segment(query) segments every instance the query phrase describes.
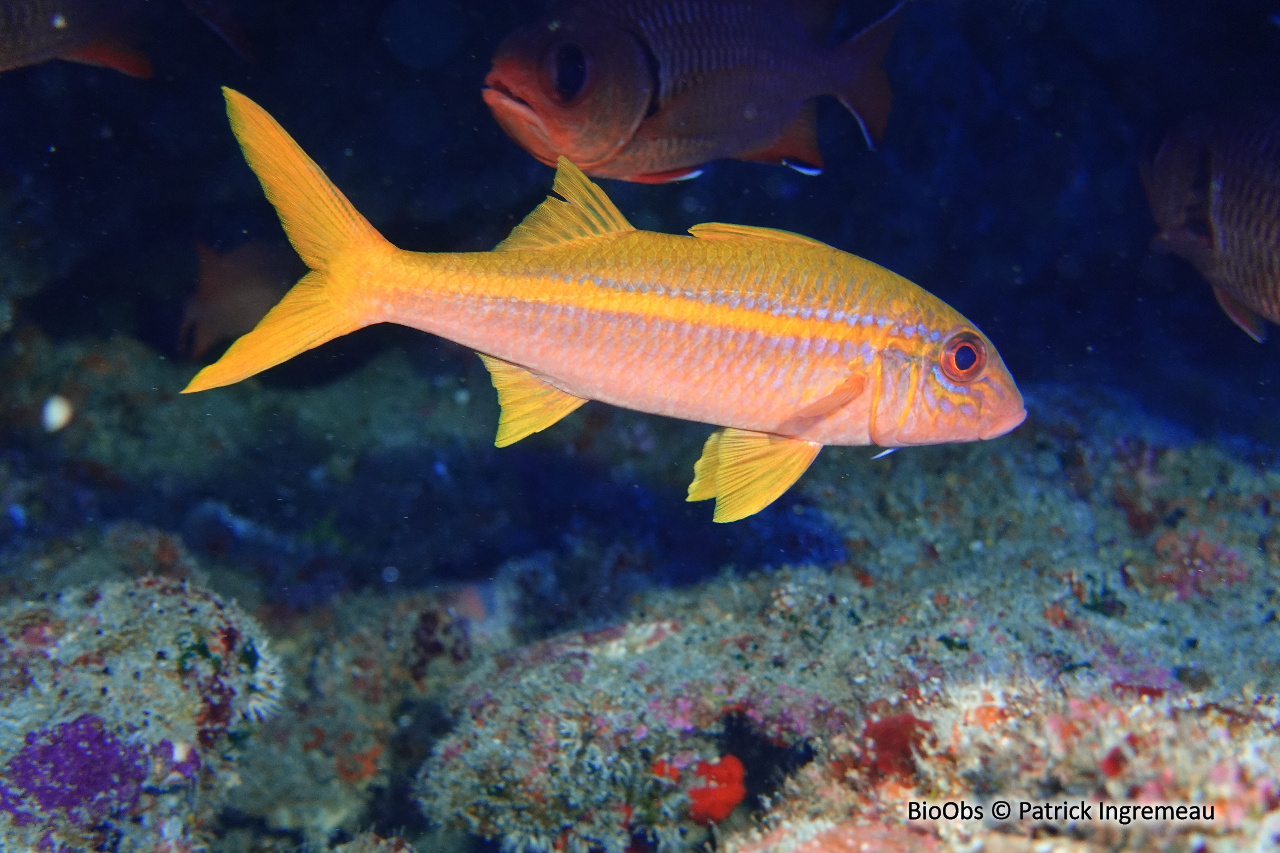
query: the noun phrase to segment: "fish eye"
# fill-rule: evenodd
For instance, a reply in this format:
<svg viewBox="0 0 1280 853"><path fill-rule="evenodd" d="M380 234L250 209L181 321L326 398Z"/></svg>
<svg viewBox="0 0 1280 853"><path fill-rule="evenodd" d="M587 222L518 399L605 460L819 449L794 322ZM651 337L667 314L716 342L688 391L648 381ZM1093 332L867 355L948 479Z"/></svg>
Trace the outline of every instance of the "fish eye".
<svg viewBox="0 0 1280 853"><path fill-rule="evenodd" d="M571 41L562 41L550 50L545 61L545 70L550 86L550 92L555 100L562 104L567 105L579 97L587 86L589 69L587 56L581 46Z"/></svg>
<svg viewBox="0 0 1280 853"><path fill-rule="evenodd" d="M962 383L970 382L978 378L982 373L987 360L987 349L983 340L971 331L963 331L954 335L946 341L939 358L940 366L945 376L952 381Z"/></svg>

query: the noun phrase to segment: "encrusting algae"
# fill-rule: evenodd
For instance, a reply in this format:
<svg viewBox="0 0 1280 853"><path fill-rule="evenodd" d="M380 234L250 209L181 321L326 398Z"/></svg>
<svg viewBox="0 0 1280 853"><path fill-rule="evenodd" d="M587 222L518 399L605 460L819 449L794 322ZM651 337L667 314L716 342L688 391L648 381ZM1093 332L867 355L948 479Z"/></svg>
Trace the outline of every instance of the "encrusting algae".
<svg viewBox="0 0 1280 853"><path fill-rule="evenodd" d="M232 128L299 254L311 270L258 325L191 381L185 393L232 384L373 322L394 322L439 335L477 350L489 369L502 407L496 445L505 446L550 426L591 399L656 414L723 425L706 441L687 499L716 499L715 521L734 521L757 512L789 489L826 444L893 447L994 438L1025 419L1022 397L991 342L955 310L894 272L806 237L772 229L714 223L693 226L691 238L634 229L602 191L567 160L560 160L553 190L564 199L548 198L491 253L414 253L396 249L380 236L273 119L247 97L226 90Z"/></svg>

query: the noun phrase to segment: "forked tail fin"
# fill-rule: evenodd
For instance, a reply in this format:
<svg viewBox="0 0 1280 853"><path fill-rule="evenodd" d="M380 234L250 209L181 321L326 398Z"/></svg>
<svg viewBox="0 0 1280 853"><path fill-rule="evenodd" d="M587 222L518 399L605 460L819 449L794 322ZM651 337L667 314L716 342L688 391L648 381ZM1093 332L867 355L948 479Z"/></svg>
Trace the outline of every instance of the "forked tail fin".
<svg viewBox="0 0 1280 853"><path fill-rule="evenodd" d="M251 331L237 340L218 361L200 371L182 393L191 393L235 383L283 362L307 350L376 321L355 298L350 272L359 268L361 255L391 248L384 238L362 217L320 169L269 114L249 98L224 87L230 123L249 164L258 177L270 202L274 205L291 242L310 270Z"/></svg>
<svg viewBox="0 0 1280 853"><path fill-rule="evenodd" d="M835 93L839 99L858 121L869 146L874 150L876 141L881 139L887 125L892 96L889 80L881 65L895 34L904 8L909 0L902 0L890 12L839 47L841 81Z"/></svg>

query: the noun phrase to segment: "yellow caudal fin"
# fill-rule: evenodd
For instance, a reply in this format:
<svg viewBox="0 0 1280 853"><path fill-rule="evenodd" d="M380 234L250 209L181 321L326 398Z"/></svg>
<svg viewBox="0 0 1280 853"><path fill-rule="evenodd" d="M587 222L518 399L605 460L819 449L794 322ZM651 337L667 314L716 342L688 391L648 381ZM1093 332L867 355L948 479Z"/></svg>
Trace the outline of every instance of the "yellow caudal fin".
<svg viewBox="0 0 1280 853"><path fill-rule="evenodd" d="M714 522L727 522L739 520L760 511L782 495L807 469L823 446L804 440L732 428L726 428L715 433L707 440L701 457L695 465L695 479L689 488L687 500L694 501L716 498Z"/></svg>
<svg viewBox="0 0 1280 853"><path fill-rule="evenodd" d="M272 117L254 102L233 90L224 88L230 122L248 163L259 178L268 199L274 205L291 242L310 270L251 331L237 340L218 361L200 371L182 393L190 393L232 384L283 362L311 348L376 321L351 298L354 282L342 271L355 268L349 262L364 253L392 248Z"/></svg>

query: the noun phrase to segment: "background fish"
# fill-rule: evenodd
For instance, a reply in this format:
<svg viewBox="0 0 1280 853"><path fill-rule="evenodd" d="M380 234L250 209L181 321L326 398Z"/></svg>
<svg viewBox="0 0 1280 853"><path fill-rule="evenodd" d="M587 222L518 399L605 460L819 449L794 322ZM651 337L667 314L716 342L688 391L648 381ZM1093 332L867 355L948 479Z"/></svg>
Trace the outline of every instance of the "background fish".
<svg viewBox="0 0 1280 853"><path fill-rule="evenodd" d="M1168 135L1142 169L1143 182L1159 231L1152 246L1185 257L1208 280L1221 307L1236 324L1257 341L1265 340L1267 330L1263 319L1280 324L1280 110L1272 108L1204 114L1190 117Z"/></svg>
<svg viewBox="0 0 1280 853"><path fill-rule="evenodd" d="M52 59L65 59L113 68L131 76L148 77L151 73L151 64L144 55L121 40L119 30L123 21L142 4L136 0L0 0L0 72L40 63ZM220 0L184 0L185 5L242 55L248 55L248 40Z"/></svg>
<svg viewBox="0 0 1280 853"><path fill-rule="evenodd" d="M656 183L695 176L706 162L723 157L786 164L814 174L824 165L815 139L815 97L832 93L857 117L869 142L880 137L886 125L891 97L888 80L880 65L896 28L900 3L885 17L835 49L821 43L832 2L752 0L582 0L509 37L496 52L483 96L502 128L538 159L552 166L562 154L590 175Z"/></svg>
<svg viewBox="0 0 1280 853"><path fill-rule="evenodd" d="M696 225L686 237L634 229L601 190L562 157L553 189L562 197L545 200L494 252L424 254L398 250L377 233L269 115L246 97L226 90L232 127L301 258L312 269L255 328L191 381L184 393L230 385L373 322L392 322L430 332L477 350L491 374L502 407L496 444L503 447L555 423L590 400L724 427L707 439L687 496L690 501L716 499L715 521L733 521L759 511L791 487L826 444L893 447L995 438L1025 419L1022 397L995 349L970 322L945 303L888 270L809 238L771 229L715 223Z"/></svg>
<svg viewBox="0 0 1280 853"><path fill-rule="evenodd" d="M199 267L197 290L186 302L179 332L179 349L197 360L220 341L238 337L251 330L278 301L301 272L296 258L287 245L254 239L223 252L218 252L203 243L196 244Z"/></svg>

